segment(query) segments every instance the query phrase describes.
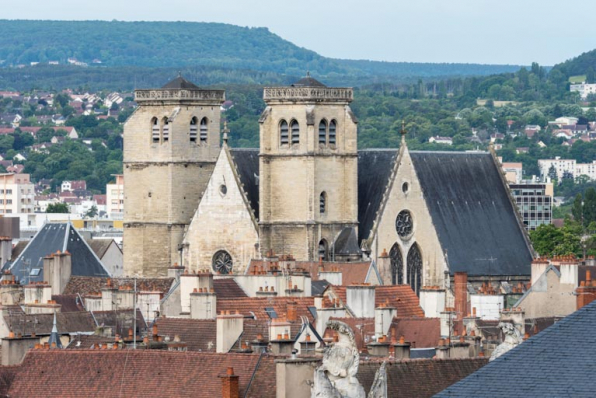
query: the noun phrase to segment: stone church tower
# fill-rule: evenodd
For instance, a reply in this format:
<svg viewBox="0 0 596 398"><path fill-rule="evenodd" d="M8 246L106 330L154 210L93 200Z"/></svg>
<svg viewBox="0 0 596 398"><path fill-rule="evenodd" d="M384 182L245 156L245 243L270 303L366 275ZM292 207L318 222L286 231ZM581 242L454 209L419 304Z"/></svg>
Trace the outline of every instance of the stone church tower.
<svg viewBox="0 0 596 398"><path fill-rule="evenodd" d="M340 235L343 247L351 233L358 249L355 234L357 227L357 122L349 107L354 91L350 88L330 88L308 76L289 87L264 88L264 99L267 106L260 119L259 225L260 231L260 248L263 256L270 250L278 254L291 254L298 260L317 261L320 256L332 260L340 249L336 239Z"/></svg>
<svg viewBox="0 0 596 398"><path fill-rule="evenodd" d="M203 90L179 76L160 89L135 90L135 100L139 106L124 126L124 180L126 185L124 202L124 270L126 275L161 276L166 275L168 266L180 261L180 246L185 231L197 207L214 167L220 149L220 107L225 99L225 92L221 90Z"/></svg>

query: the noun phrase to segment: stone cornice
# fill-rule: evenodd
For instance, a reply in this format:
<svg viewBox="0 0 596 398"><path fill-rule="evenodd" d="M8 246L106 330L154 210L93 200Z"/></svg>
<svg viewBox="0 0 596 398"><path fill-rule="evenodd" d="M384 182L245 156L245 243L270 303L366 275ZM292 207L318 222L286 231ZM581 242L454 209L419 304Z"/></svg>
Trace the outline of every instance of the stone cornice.
<svg viewBox="0 0 596 398"><path fill-rule="evenodd" d="M136 103L151 104L151 103L160 104L163 102L174 102L207 103L211 104L215 103L220 104L225 101L225 90L199 90L177 89L145 89L143 90L135 90L134 95Z"/></svg>
<svg viewBox="0 0 596 398"><path fill-rule="evenodd" d="M266 87L264 89L263 98L265 102L275 101L306 102L351 102L353 99L353 88L339 88L317 87Z"/></svg>

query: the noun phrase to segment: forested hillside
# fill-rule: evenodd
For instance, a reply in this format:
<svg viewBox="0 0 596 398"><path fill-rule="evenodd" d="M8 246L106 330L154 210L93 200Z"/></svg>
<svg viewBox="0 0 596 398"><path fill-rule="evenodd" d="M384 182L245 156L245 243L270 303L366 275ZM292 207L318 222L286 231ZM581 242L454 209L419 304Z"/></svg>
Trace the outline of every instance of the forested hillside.
<svg viewBox="0 0 596 398"><path fill-rule="evenodd" d="M32 62L66 64L69 58L92 65L158 67L210 66L221 68L247 69L301 76L308 70L319 76L332 76L341 75L364 76L388 75L393 76L428 76L481 75L518 70L519 66L502 65L452 64L423 64L341 60L328 58L293 44L272 33L267 28L250 28L218 23L169 22L63 21L0 20L0 58L5 66L28 65Z"/></svg>

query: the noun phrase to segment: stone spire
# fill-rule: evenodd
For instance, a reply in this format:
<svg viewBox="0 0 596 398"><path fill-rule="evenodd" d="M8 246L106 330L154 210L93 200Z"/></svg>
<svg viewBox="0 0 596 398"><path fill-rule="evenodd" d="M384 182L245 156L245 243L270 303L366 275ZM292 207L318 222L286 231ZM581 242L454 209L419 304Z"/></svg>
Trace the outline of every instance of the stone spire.
<svg viewBox="0 0 596 398"><path fill-rule="evenodd" d="M223 137L223 143L226 147L227 146L229 137L228 136L228 135L230 131L227 126L227 120L224 120Z"/></svg>
<svg viewBox="0 0 596 398"><path fill-rule="evenodd" d="M56 316L56 312L54 312L53 323L53 325L50 337L48 342L50 346L50 348L63 348L57 328Z"/></svg>
<svg viewBox="0 0 596 398"><path fill-rule="evenodd" d="M400 131L401 137L401 143L404 145L406 145L406 142L405 137L407 133L407 131L405 128L405 122L406 121L402 120L402 127Z"/></svg>

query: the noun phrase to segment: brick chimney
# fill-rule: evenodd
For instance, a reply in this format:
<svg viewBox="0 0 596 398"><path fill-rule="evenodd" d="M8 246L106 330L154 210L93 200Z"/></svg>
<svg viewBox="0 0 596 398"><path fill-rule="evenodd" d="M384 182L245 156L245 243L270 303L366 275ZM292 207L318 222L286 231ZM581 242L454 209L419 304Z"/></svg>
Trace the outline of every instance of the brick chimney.
<svg viewBox="0 0 596 398"><path fill-rule="evenodd" d="M468 312L468 302L467 279L467 273L463 272L456 272L454 276L455 302L456 322L460 331L463 323L463 318L467 316Z"/></svg>
<svg viewBox="0 0 596 398"><path fill-rule="evenodd" d="M346 287L346 295L347 305L354 315L354 317L363 318L373 318L375 315L375 287L370 285L352 285Z"/></svg>
<svg viewBox="0 0 596 398"><path fill-rule="evenodd" d="M577 310L590 303L596 299L596 281L591 281L591 273L588 269L586 272L586 280L581 282L580 285L576 290L576 302Z"/></svg>
<svg viewBox="0 0 596 398"><path fill-rule="evenodd" d="M233 367L228 367L225 375L219 376L222 380L222 398L239 398L239 376L234 375Z"/></svg>

